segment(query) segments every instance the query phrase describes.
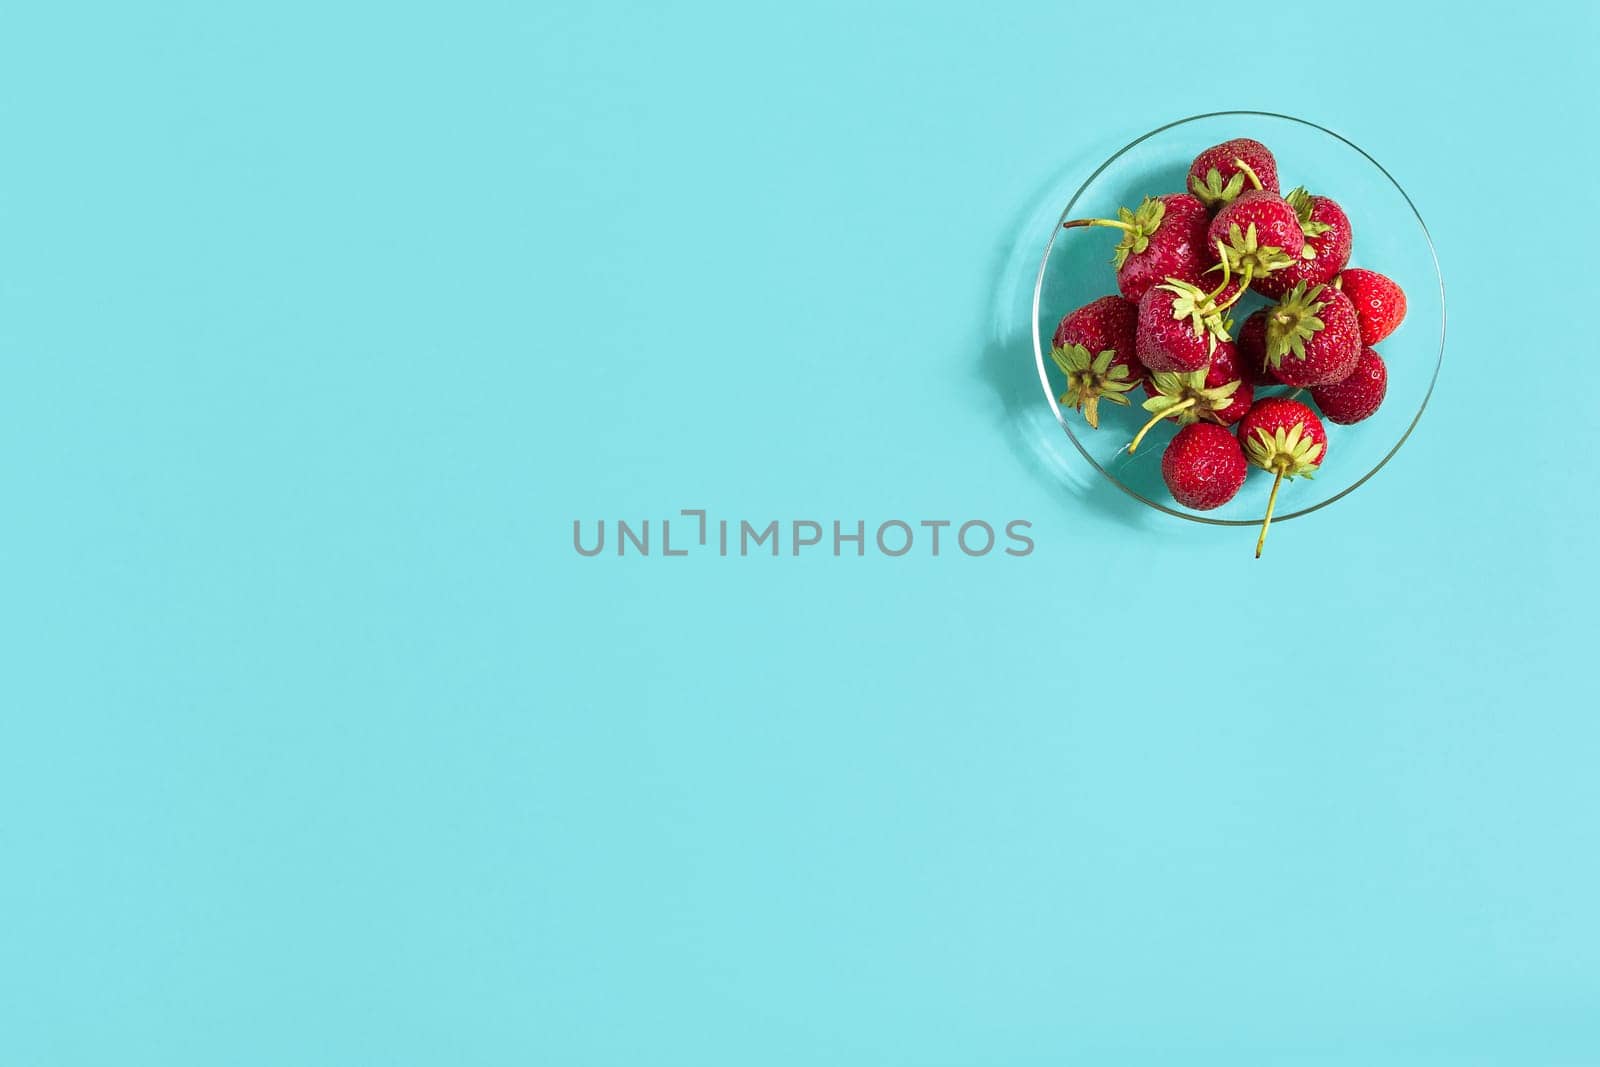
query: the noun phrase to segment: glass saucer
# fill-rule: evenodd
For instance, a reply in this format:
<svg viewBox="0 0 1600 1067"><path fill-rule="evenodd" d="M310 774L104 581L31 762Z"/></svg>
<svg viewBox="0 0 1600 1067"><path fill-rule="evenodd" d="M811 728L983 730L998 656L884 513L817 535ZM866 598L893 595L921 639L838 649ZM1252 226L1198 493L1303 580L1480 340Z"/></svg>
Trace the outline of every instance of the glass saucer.
<svg viewBox="0 0 1600 1067"><path fill-rule="evenodd" d="M1144 196L1184 191L1189 164L1202 149L1241 136L1264 142L1276 158L1282 191L1301 185L1336 200L1348 215L1354 240L1350 266L1378 271L1397 281L1407 296L1407 315L1398 329L1376 346L1388 369L1387 395L1378 413L1360 423L1345 427L1323 420L1329 438L1326 458L1314 478L1287 482L1279 494L1273 523L1311 513L1338 500L1372 477L1399 449L1419 421L1442 365L1445 329L1444 289L1436 255L1425 225L1405 191L1376 160L1340 135L1299 118L1263 112L1219 112L1179 120L1146 133L1110 157L1093 172L1068 202L1047 242L1033 296L1033 340L1039 380L1056 420L1084 458L1121 489L1155 509L1190 520L1219 525L1260 525L1273 479L1255 468L1232 501L1210 512L1192 511L1172 499L1161 477L1161 456L1177 427L1170 419L1153 428L1132 457L1126 446L1149 415L1139 405L1145 393L1135 388L1129 407L1101 404L1099 430L1090 428L1077 411L1062 408L1057 399L1066 389L1065 379L1050 357L1050 340L1062 315L1099 297L1118 292L1111 257L1120 231L1103 227L1060 228L1067 219L1115 217L1118 207L1136 207ZM1236 328L1264 299L1252 293L1242 299L1233 314ZM1258 387L1257 397L1291 393L1285 386Z"/></svg>

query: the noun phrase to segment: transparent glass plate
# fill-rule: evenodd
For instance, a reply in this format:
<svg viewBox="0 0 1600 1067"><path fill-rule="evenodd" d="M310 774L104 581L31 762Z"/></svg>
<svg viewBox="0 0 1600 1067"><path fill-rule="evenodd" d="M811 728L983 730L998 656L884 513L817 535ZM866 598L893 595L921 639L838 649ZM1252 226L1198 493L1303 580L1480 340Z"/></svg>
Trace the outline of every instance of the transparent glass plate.
<svg viewBox="0 0 1600 1067"><path fill-rule="evenodd" d="M1377 414L1348 427L1323 420L1329 437L1326 458L1313 478L1288 481L1280 491L1273 523L1310 513L1343 497L1374 475L1399 449L1418 422L1442 366L1445 328L1444 287L1433 245L1421 217L1403 189L1375 159L1341 136L1305 120L1264 112L1219 112L1180 120L1147 133L1111 156L1084 182L1065 207L1046 246L1034 292L1032 333L1039 379L1056 420L1082 455L1102 474L1126 492L1157 510L1191 520L1221 525L1260 525L1264 516L1273 477L1255 468L1232 501L1206 513L1186 508L1172 499L1161 477L1161 454L1178 428L1170 419L1152 429L1133 456L1126 446L1149 415L1139 405L1146 395L1135 388L1129 407L1101 404L1100 429L1091 429L1078 412L1062 408L1057 399L1066 389L1064 377L1049 356L1051 338L1062 315L1099 297L1118 292L1111 259L1120 231L1105 227L1060 228L1069 219L1116 217L1118 207L1135 208L1144 196L1184 191L1189 165L1202 149L1240 136L1262 141L1275 155L1283 192L1299 185L1338 201L1350 220L1354 243L1350 266L1375 270L1397 281L1407 296L1407 315L1397 330L1376 346L1388 369L1388 394ZM1236 327L1265 300L1252 292L1232 312ZM1262 386L1256 397L1291 394L1285 386Z"/></svg>

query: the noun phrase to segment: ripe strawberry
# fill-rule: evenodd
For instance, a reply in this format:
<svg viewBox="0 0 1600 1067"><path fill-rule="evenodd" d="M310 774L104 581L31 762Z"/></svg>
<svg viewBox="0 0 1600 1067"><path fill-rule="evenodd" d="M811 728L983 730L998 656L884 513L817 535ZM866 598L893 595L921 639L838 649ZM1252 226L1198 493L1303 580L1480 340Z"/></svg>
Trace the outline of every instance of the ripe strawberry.
<svg viewBox="0 0 1600 1067"><path fill-rule="evenodd" d="M1137 335L1137 357L1149 371L1186 374L1206 367L1219 342L1230 341L1231 319L1226 317L1226 311L1245 291L1232 276L1224 263L1222 281L1208 292L1194 282L1173 277L1147 291L1140 301Z"/></svg>
<svg viewBox="0 0 1600 1067"><path fill-rule="evenodd" d="M1367 347L1362 349L1355 368L1350 375L1338 382L1314 388L1311 394L1324 417L1337 424L1348 425L1362 421L1376 412L1386 395L1387 379L1386 367L1380 355L1373 348Z"/></svg>
<svg viewBox="0 0 1600 1067"><path fill-rule="evenodd" d="M1262 143L1246 138L1237 138L1206 149L1197 156L1189 169L1189 188L1206 207L1213 210L1230 202L1248 187L1279 192L1276 164L1271 152Z"/></svg>
<svg viewBox="0 0 1600 1067"><path fill-rule="evenodd" d="M1236 422L1248 411L1253 400L1253 387L1241 379L1234 344L1220 341L1208 368L1184 374L1156 373L1146 380L1144 388L1149 398L1141 405L1153 415L1138 432L1128 448L1129 455L1134 454L1146 433L1163 419L1175 418L1182 427L1204 417L1226 426Z"/></svg>
<svg viewBox="0 0 1600 1067"><path fill-rule="evenodd" d="M1330 282L1348 263L1352 247L1352 233L1348 218L1338 204L1330 198L1310 195L1303 187L1297 187L1284 198L1295 211L1306 242L1299 258L1285 268L1254 279L1252 288L1268 298L1277 299L1297 284L1315 285Z"/></svg>
<svg viewBox="0 0 1600 1067"><path fill-rule="evenodd" d="M1058 346L1077 344L1096 352L1109 349L1116 350L1131 360L1137 322L1137 302L1118 296L1112 295L1099 298L1069 313L1062 318L1053 336L1053 345Z"/></svg>
<svg viewBox="0 0 1600 1067"><path fill-rule="evenodd" d="M1219 388L1235 381L1242 382L1240 389L1234 393L1231 402L1225 407L1212 410L1201 410L1202 416L1214 419L1224 425L1233 425L1246 412L1253 399L1253 382L1244 372L1240 350L1234 342L1219 342L1206 370L1204 386L1211 389ZM1152 398L1164 393L1155 381L1155 374L1147 374L1142 383L1145 396ZM1203 409L1204 405L1196 404L1197 410Z"/></svg>
<svg viewBox="0 0 1600 1067"><path fill-rule="evenodd" d="M1115 295L1100 298L1067 314L1060 322L1053 337L1052 358L1067 379L1068 389L1058 400L1080 411L1092 428L1098 428L1098 406L1101 399L1125 406L1130 402L1125 394L1141 381L1145 373L1135 356L1138 307L1131 301Z"/></svg>
<svg viewBox="0 0 1600 1067"><path fill-rule="evenodd" d="M1354 308L1339 290L1320 285L1308 289L1303 283L1296 286L1275 305L1267 309L1266 330L1266 362L1278 381L1291 386L1311 387L1336 382L1351 373L1360 354L1361 338Z"/></svg>
<svg viewBox="0 0 1600 1067"><path fill-rule="evenodd" d="M1245 379L1253 384L1270 383L1275 381L1266 360L1266 328L1267 310L1262 308L1248 316L1238 331L1237 342L1239 365Z"/></svg>
<svg viewBox="0 0 1600 1067"><path fill-rule="evenodd" d="M1242 486L1248 471L1248 464L1234 435L1222 427L1211 423L1197 422L1180 429L1166 448L1162 460L1162 476L1174 499L1183 506L1197 510L1211 510L1231 500Z"/></svg>
<svg viewBox="0 0 1600 1067"><path fill-rule="evenodd" d="M1192 281L1198 280L1214 261L1212 250L1205 240L1209 217L1207 210L1195 197L1181 193L1145 198L1136 210L1119 209L1117 219L1094 219L1074 220L1063 223L1064 228L1095 226L1120 228L1124 233L1115 248L1113 260L1121 292L1130 300L1137 301L1154 285L1170 275Z"/></svg>
<svg viewBox="0 0 1600 1067"><path fill-rule="evenodd" d="M1342 272L1334 281L1335 287L1341 289L1354 305L1359 323L1362 342L1367 345L1374 345L1390 335L1404 319L1406 312L1406 296L1398 284L1380 273L1358 268L1351 268Z"/></svg>
<svg viewBox="0 0 1600 1067"><path fill-rule="evenodd" d="M1219 254L1247 287L1260 278L1268 278L1289 267L1302 257L1306 239L1295 209L1276 193L1264 190L1251 190L1243 193L1220 210L1212 220L1207 235L1208 243L1219 248Z"/></svg>
<svg viewBox="0 0 1600 1067"><path fill-rule="evenodd" d="M1255 553L1260 558L1275 507L1276 497L1283 478L1311 477L1325 458L1327 442L1326 432L1316 414L1304 403L1275 396L1256 403L1239 424L1238 439L1250 463L1276 475Z"/></svg>

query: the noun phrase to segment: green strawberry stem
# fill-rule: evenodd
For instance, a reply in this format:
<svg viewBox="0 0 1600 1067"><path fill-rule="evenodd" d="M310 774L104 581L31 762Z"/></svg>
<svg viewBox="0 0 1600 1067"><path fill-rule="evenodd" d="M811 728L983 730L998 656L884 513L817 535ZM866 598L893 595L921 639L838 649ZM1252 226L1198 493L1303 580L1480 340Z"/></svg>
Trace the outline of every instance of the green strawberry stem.
<svg viewBox="0 0 1600 1067"><path fill-rule="evenodd" d="M1217 288L1208 293L1209 300L1215 301L1216 297L1225 289L1229 283L1231 275L1230 267L1225 256L1221 256L1219 263L1223 272L1221 281ZM1220 239L1218 244L1219 256L1224 246Z"/></svg>
<svg viewBox="0 0 1600 1067"><path fill-rule="evenodd" d="M1193 406L1196 402L1196 398L1192 396L1156 413L1138 432L1128 447L1128 454L1133 456L1146 433L1159 422Z"/></svg>
<svg viewBox="0 0 1600 1067"><path fill-rule="evenodd" d="M1208 294L1213 302L1228 286L1231 276L1230 267L1223 242L1219 239L1216 243L1220 262L1209 269L1214 270L1219 265L1223 271L1222 280L1218 287ZM1240 289L1227 301L1215 307L1218 312L1225 311L1243 297L1248 290L1253 278L1253 263L1246 263L1241 278Z"/></svg>
<svg viewBox="0 0 1600 1067"><path fill-rule="evenodd" d="M1115 218L1095 218L1072 220L1061 223L1063 228L1072 228L1093 226L1114 228L1124 231L1115 249L1112 262L1115 269L1121 271L1130 256L1143 253L1148 249L1151 237L1160 230L1166 213L1166 202L1159 198L1146 196L1136 209L1118 208Z"/></svg>
<svg viewBox="0 0 1600 1067"><path fill-rule="evenodd" d="M1273 462L1276 473L1274 484L1270 493L1266 513L1255 551L1255 558L1260 559L1275 507L1276 497L1289 461L1285 459L1280 459Z"/></svg>
<svg viewBox="0 0 1600 1067"><path fill-rule="evenodd" d="M1130 233L1135 231L1135 226L1126 222L1110 219L1082 219L1066 221L1062 224L1063 228L1070 228L1086 226L1116 227Z"/></svg>
<svg viewBox="0 0 1600 1067"><path fill-rule="evenodd" d="M1236 157L1234 161L1237 168L1245 174L1256 190L1263 189L1263 185L1259 178L1252 168L1242 159Z"/></svg>
<svg viewBox="0 0 1600 1067"><path fill-rule="evenodd" d="M1247 263L1241 277L1240 289L1228 300L1217 307L1219 311L1225 310L1237 303L1248 291L1253 278L1253 264Z"/></svg>

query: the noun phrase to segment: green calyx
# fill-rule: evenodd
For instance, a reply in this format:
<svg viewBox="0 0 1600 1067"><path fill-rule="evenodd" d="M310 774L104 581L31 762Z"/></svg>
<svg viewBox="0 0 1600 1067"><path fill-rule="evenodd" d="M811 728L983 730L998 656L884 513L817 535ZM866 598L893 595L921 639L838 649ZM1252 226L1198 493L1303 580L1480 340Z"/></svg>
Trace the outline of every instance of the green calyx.
<svg viewBox="0 0 1600 1067"><path fill-rule="evenodd" d="M1316 299L1325 286L1317 285L1308 290L1303 282L1298 284L1268 311L1266 331L1266 361L1272 367L1277 369L1291 352L1299 359L1305 359L1305 346L1325 324L1318 316L1326 303Z"/></svg>
<svg viewBox="0 0 1600 1067"><path fill-rule="evenodd" d="M1153 414L1135 436L1128 447L1128 455L1133 455L1149 430L1162 420L1172 418L1181 426L1196 422L1201 417L1227 407L1242 383L1237 379L1220 386L1208 388L1205 383L1207 371L1203 369L1187 373L1157 372L1151 380L1158 393L1143 402L1142 407Z"/></svg>
<svg viewBox="0 0 1600 1067"><path fill-rule="evenodd" d="M1158 198L1146 197L1136 209L1119 208L1118 219L1129 226L1114 250L1113 263L1115 269L1121 270L1130 255L1143 253L1148 247L1150 239L1159 228L1166 212L1166 204Z"/></svg>
<svg viewBox="0 0 1600 1067"><path fill-rule="evenodd" d="M1174 294L1172 302L1172 317L1177 320L1188 319L1196 337L1206 337L1209 353L1214 353L1217 342L1231 340L1232 320L1224 316L1225 309L1216 302L1216 293L1208 293L1191 284L1175 278L1169 278L1160 288Z"/></svg>
<svg viewBox="0 0 1600 1067"><path fill-rule="evenodd" d="M1263 187L1259 178L1251 167L1240 158L1233 161L1237 171L1224 182L1217 168L1209 168L1203 180L1198 176L1190 178L1190 190L1209 210L1232 202L1244 190L1247 179L1252 188L1259 189Z"/></svg>
<svg viewBox="0 0 1600 1067"><path fill-rule="evenodd" d="M1294 263L1294 259L1280 247L1260 244L1255 223L1251 222L1242 233L1238 224L1230 224L1227 241L1219 244L1222 261L1235 272L1252 279L1265 277Z"/></svg>
<svg viewBox="0 0 1600 1067"><path fill-rule="evenodd" d="M1226 309L1244 292L1242 288L1231 300L1218 304L1218 297L1227 288L1230 278L1229 268L1225 259L1221 265L1223 277L1217 288L1208 292L1191 283L1169 276L1158 288L1173 294L1171 315L1176 320L1189 320L1195 337L1207 337L1208 354L1214 354L1217 342L1231 340L1232 319L1225 316Z"/></svg>
<svg viewBox="0 0 1600 1067"><path fill-rule="evenodd" d="M1136 209L1119 208L1117 219L1086 219L1070 220L1062 224L1063 228L1072 228L1089 226L1118 228L1124 232L1116 247L1113 260L1114 268L1120 271L1130 255L1142 253L1147 249L1151 238L1159 228L1165 215L1166 204L1156 197L1146 197Z"/></svg>
<svg viewBox="0 0 1600 1067"><path fill-rule="evenodd" d="M1206 387L1207 370L1203 369L1187 373L1156 372L1151 382L1158 393L1143 402L1142 408L1153 413L1172 413L1177 419L1180 426L1197 421L1204 414L1220 410L1228 406L1242 383L1236 379L1215 387ZM1185 401L1193 401L1189 407L1178 407Z"/></svg>
<svg viewBox="0 0 1600 1067"><path fill-rule="evenodd" d="M1237 172L1224 183L1217 168L1210 168L1203 181L1198 177L1191 177L1190 184L1192 193L1210 209L1229 203L1243 191L1244 177L1243 172Z"/></svg>
<svg viewBox="0 0 1600 1067"><path fill-rule="evenodd" d="M1225 313L1244 293L1250 281L1247 275L1238 291L1228 300L1219 303L1219 297L1227 288L1231 279L1231 270L1225 255L1213 270L1221 268L1223 278L1216 288L1208 292L1191 283L1169 276L1159 288L1172 294L1172 317L1176 320L1189 319L1195 337L1207 337L1208 354L1214 354L1217 342L1231 340L1232 319ZM1220 254L1224 244L1219 241L1217 245Z"/></svg>
<svg viewBox="0 0 1600 1067"><path fill-rule="evenodd" d="M1224 318L1223 311L1216 302L1215 294L1207 292L1190 283L1174 278L1169 278L1159 288L1173 294L1172 307L1172 317L1177 320L1189 319L1196 338L1209 335L1212 350L1217 342L1231 340L1228 330L1230 323Z"/></svg>
<svg viewBox="0 0 1600 1067"><path fill-rule="evenodd" d="M1296 423L1286 431L1282 426L1270 433L1263 428L1256 428L1244 441L1247 460L1258 467L1286 478L1303 477L1309 478L1319 468L1325 446L1313 440L1305 431L1305 423Z"/></svg>
<svg viewBox="0 0 1600 1067"><path fill-rule="evenodd" d="M1329 224L1311 220L1314 204L1313 198L1304 187L1300 186L1290 191L1284 198L1296 213L1303 233L1306 237L1317 237L1327 232L1333 227ZM1312 255L1305 258L1314 258L1314 250Z"/></svg>
<svg viewBox="0 0 1600 1067"><path fill-rule="evenodd" d="M1137 384L1125 364L1112 364L1117 352L1108 349L1093 356L1083 345L1072 344L1052 348L1052 359L1067 378L1068 388L1059 398L1059 402L1081 411L1091 428L1098 428L1098 404L1101 399L1126 406L1130 403L1125 394Z"/></svg>

